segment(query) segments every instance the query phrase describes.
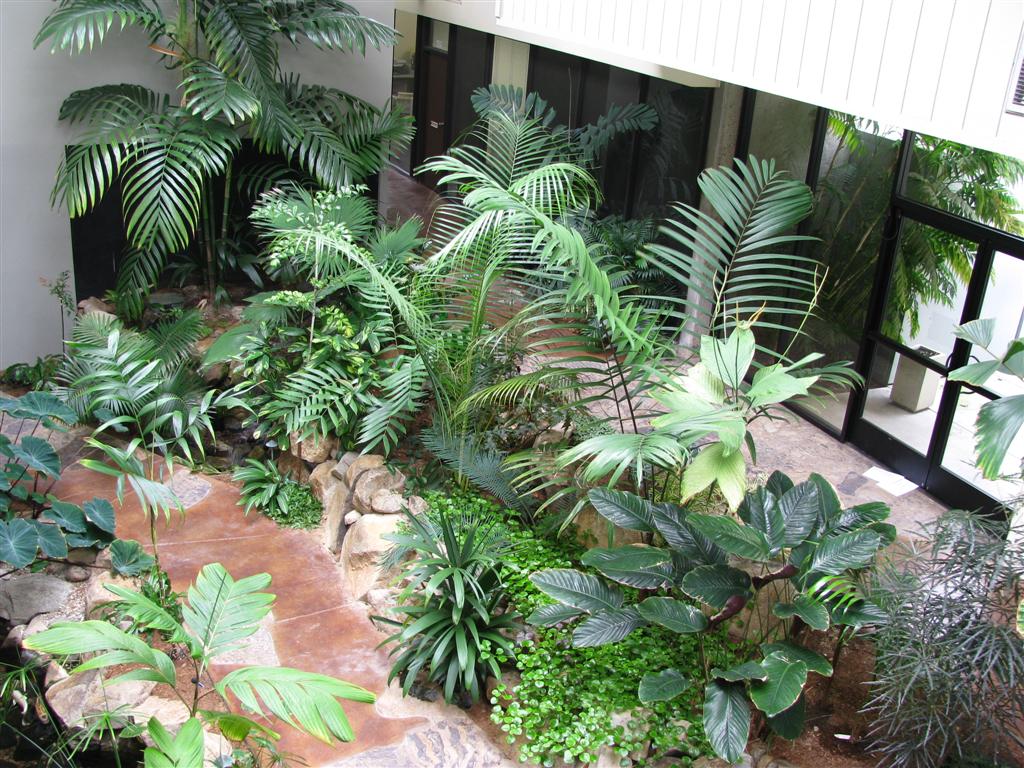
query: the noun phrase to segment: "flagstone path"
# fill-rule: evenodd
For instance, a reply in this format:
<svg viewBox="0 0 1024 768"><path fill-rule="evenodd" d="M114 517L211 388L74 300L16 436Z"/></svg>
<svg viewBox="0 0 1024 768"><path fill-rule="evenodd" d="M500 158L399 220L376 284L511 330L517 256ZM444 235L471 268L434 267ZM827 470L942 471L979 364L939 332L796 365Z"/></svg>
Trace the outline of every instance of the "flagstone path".
<svg viewBox="0 0 1024 768"><path fill-rule="evenodd" d="M458 708L403 699L395 689L387 689L388 660L386 650L376 648L383 637L368 620L365 607L343 592L336 562L311 533L280 528L266 517L255 513L245 516L238 504L238 489L222 479L178 471L174 485L187 507L184 513L159 524L159 555L175 590L183 591L206 563L220 562L236 579L267 571L273 579L269 590L277 596L271 616L245 649L210 670L218 678L241 664L278 664L335 676L373 691L380 698L376 705L345 703L344 707L355 732L355 742L328 745L281 724L271 724L281 734L280 749L302 757L309 766L342 766L349 768L509 768L515 764L506 759L469 715ZM97 496L114 498L113 481L76 465L68 468L55 491L58 497L75 503ZM149 543L148 527L136 501L130 496L118 514L117 535Z"/></svg>

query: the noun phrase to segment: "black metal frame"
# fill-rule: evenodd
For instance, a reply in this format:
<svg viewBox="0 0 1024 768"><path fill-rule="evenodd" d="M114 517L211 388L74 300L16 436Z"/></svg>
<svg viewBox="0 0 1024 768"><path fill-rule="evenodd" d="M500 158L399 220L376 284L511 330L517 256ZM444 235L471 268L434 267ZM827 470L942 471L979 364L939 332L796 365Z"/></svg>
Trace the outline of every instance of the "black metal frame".
<svg viewBox="0 0 1024 768"><path fill-rule="evenodd" d="M880 348L894 352L944 376L970 361L971 343L956 338L950 358L939 362L882 334L882 326L904 223L909 220L978 243L972 271L961 314L961 322L979 318L996 251L1024 260L1024 238L925 204L906 196L907 182L912 162L915 133L903 132L878 259L875 266L873 287L855 364L856 371L870 383L871 370ZM809 421L844 441L849 441L918 484L939 499L955 505L1000 515L1006 512L999 502L941 465L953 424L958 399L964 388L992 400L999 397L989 389L945 380L926 454L922 454L863 418L868 386L862 387L852 392L840 430L799 405L793 409ZM828 109L818 109L805 183L816 189L827 130ZM737 144L737 156L748 154L753 127L756 92L748 88L744 93ZM804 233L806 221L799 230Z"/></svg>

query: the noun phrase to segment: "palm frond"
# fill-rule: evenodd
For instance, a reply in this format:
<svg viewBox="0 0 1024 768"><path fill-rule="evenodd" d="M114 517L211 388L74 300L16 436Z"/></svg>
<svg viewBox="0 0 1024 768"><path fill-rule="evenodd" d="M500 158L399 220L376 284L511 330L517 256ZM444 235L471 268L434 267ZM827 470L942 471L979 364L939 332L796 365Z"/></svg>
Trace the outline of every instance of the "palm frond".
<svg viewBox="0 0 1024 768"><path fill-rule="evenodd" d="M130 320L135 320L142 316L145 305L145 299L156 285L167 264L167 257L165 252L160 246L145 250L134 248L129 248L123 261L118 269L115 286L116 306L119 314Z"/></svg>
<svg viewBox="0 0 1024 768"><path fill-rule="evenodd" d="M607 146L620 134L653 129L658 123L658 113L651 105L638 103L623 105L612 104L604 115L600 116L596 122L582 127L575 132L574 138L581 148L583 158L588 162L595 162Z"/></svg>
<svg viewBox="0 0 1024 768"><path fill-rule="evenodd" d="M817 260L785 252L798 241L814 239L789 233L810 211L812 197L808 187L776 169L773 161L762 161L752 156L747 163L735 160L735 169L725 167L704 170L697 183L718 218L685 203L674 206L676 216L659 229L671 244L650 244L644 252L649 261L682 285L689 293L684 297L666 297L689 333L723 335L738 323L754 320L756 326L793 329L792 318L805 317L815 306L820 278Z"/></svg>
<svg viewBox="0 0 1024 768"><path fill-rule="evenodd" d="M116 19L122 30L129 25L135 25L144 29L153 40L166 29L166 22L157 5L143 0L61 0L59 7L47 16L35 38L33 47L37 47L48 39L53 38L51 53L61 50L68 50L72 53L81 53L87 46L89 50L102 43Z"/></svg>
<svg viewBox="0 0 1024 768"><path fill-rule="evenodd" d="M424 395L427 376L423 360L418 356L403 356L397 360L393 371L384 378L381 384L381 393L377 397L377 406L363 418L360 426L359 441L367 452L379 445L385 454L389 453L398 443L406 431L408 422L422 406L421 400Z"/></svg>
<svg viewBox="0 0 1024 768"><path fill-rule="evenodd" d="M505 455L499 451L484 448L476 443L470 435L450 437L441 434L437 429L432 428L423 430L420 434L421 440L426 448L451 469L464 476L480 488L493 495L507 505L514 508L524 510L529 508L529 501L517 492L513 484L514 476L504 467Z"/></svg>
<svg viewBox="0 0 1024 768"><path fill-rule="evenodd" d="M260 112L260 102L257 96L240 80L229 75L212 62L199 59L192 59L183 66L182 95L182 105L188 108L192 114L208 121L218 118L226 119L232 125L252 118Z"/></svg>
<svg viewBox="0 0 1024 768"><path fill-rule="evenodd" d="M284 34L295 44L302 36L320 48L356 51L364 55L369 44L378 49L396 44L396 32L393 28L362 15L352 6L340 0L278 0L267 5L269 13Z"/></svg>

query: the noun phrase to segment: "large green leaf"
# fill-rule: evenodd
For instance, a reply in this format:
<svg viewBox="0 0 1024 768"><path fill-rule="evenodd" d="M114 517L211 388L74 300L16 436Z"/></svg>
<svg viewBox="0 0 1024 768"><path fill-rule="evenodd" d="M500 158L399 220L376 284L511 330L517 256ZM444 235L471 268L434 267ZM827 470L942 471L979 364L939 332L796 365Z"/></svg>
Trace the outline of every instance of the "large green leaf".
<svg viewBox="0 0 1024 768"><path fill-rule="evenodd" d="M654 589L666 582L670 576L670 570L666 566L670 558L669 552L663 549L645 545L629 545L615 548L591 548L581 558L582 564L597 570L610 579L635 588Z"/></svg>
<svg viewBox="0 0 1024 768"><path fill-rule="evenodd" d="M646 624L643 619L635 608L627 607L597 612L580 623L573 632L573 645L577 647L588 647L618 642L622 640L634 630Z"/></svg>
<svg viewBox="0 0 1024 768"><path fill-rule="evenodd" d="M882 542L878 533L868 530L844 533L825 539L815 549L809 570L825 574L838 574L845 570L862 568L870 563Z"/></svg>
<svg viewBox="0 0 1024 768"><path fill-rule="evenodd" d="M673 668L668 668L657 673L648 673L644 675L640 682L638 690L638 696L641 702L645 704L660 701L670 701L684 692L689 688L690 682L677 670Z"/></svg>
<svg viewBox="0 0 1024 768"><path fill-rule="evenodd" d="M980 408L976 424L976 438L977 464L986 479L995 480L1002 474L1002 466L1010 446L1024 425L1024 395L1014 395L987 402Z"/></svg>
<svg viewBox="0 0 1024 768"><path fill-rule="evenodd" d="M39 538L35 527L27 519L15 518L8 521L0 521L0 560L16 568L23 568L29 565L35 560L39 544Z"/></svg>
<svg viewBox="0 0 1024 768"><path fill-rule="evenodd" d="M690 596L701 600L716 609L722 609L731 597L749 594L751 583L749 575L741 570L721 564L698 566L683 577L682 588Z"/></svg>
<svg viewBox="0 0 1024 768"><path fill-rule="evenodd" d="M132 540L125 540L117 539L110 544L111 565L117 573L129 576L136 576L152 568L155 563L155 558L147 553L139 542Z"/></svg>
<svg viewBox="0 0 1024 768"><path fill-rule="evenodd" d="M803 732L806 716L806 704L805 697L801 696L794 705L777 715L768 718L768 724L772 731L783 738L790 740L796 740Z"/></svg>
<svg viewBox="0 0 1024 768"><path fill-rule="evenodd" d="M775 496L765 487L759 487L748 492L737 510L739 516L745 523L763 534L773 554L777 553L785 544L785 521Z"/></svg>
<svg viewBox="0 0 1024 768"><path fill-rule="evenodd" d="M784 402L794 397L807 394L809 390L818 380L818 376L797 377L788 372L788 368L779 363L759 368L755 373L750 388L745 395L751 402L751 406L757 408Z"/></svg>
<svg viewBox="0 0 1024 768"><path fill-rule="evenodd" d="M810 481L806 481L790 488L777 498L777 506L782 515L785 526L784 546L791 548L799 545L810 535L818 521L819 505L819 490L818 485Z"/></svg>
<svg viewBox="0 0 1024 768"><path fill-rule="evenodd" d="M242 122L259 114L260 102L253 92L237 79L227 74L213 63L199 59L195 59L188 62L183 69L184 77L182 81L182 102L187 105L191 112L205 120L212 120L221 116L233 125L236 121Z"/></svg>
<svg viewBox="0 0 1024 768"><path fill-rule="evenodd" d="M11 444L10 449L15 458L29 469L50 477L55 477L59 476L61 468L60 458L48 441L32 436L25 436L17 443Z"/></svg>
<svg viewBox="0 0 1024 768"><path fill-rule="evenodd" d="M75 673L125 664L142 665L142 669L133 670L108 681L108 685L121 680L149 680L175 686L175 674L173 662L165 653L151 647L139 637L130 634L106 622L89 620L78 622L60 622L26 640L24 645L33 650L60 656L83 655L99 652L97 656L92 656L75 668Z"/></svg>
<svg viewBox="0 0 1024 768"><path fill-rule="evenodd" d="M658 624L676 632L685 634L703 631L707 626L707 618L697 607L669 597L655 596L647 598L640 603L636 607L642 617L651 622Z"/></svg>
<svg viewBox="0 0 1024 768"><path fill-rule="evenodd" d="M708 370L712 372L734 391L739 389L754 358L755 344L755 334L747 327L737 327L728 336L725 341L709 336L702 336L700 344L700 362Z"/></svg>
<svg viewBox="0 0 1024 768"><path fill-rule="evenodd" d="M727 553L710 539L687 524L688 512L684 507L669 503L660 503L653 506L654 521L658 532L674 550L695 565L723 563L727 560Z"/></svg>
<svg viewBox="0 0 1024 768"><path fill-rule="evenodd" d="M38 539L39 548L45 556L53 558L66 558L68 554L68 544L59 526L47 523L39 520L30 521L35 529Z"/></svg>
<svg viewBox="0 0 1024 768"><path fill-rule="evenodd" d="M711 745L717 755L730 763L738 762L745 751L749 735L750 717L750 709L744 683L721 682L716 680L709 683L705 689L703 716L704 729Z"/></svg>
<svg viewBox="0 0 1024 768"><path fill-rule="evenodd" d="M799 698L807 679L808 667L801 661L792 661L778 654L771 654L763 660L762 665L768 675L767 680L751 682L750 695L755 706L771 718L790 708Z"/></svg>
<svg viewBox="0 0 1024 768"><path fill-rule="evenodd" d="M832 675L833 671L831 663L822 655L804 647L788 641L780 641L771 643L764 643L760 646L763 654L779 656L789 661L799 661L805 664L809 672L813 672L827 677Z"/></svg>
<svg viewBox="0 0 1024 768"><path fill-rule="evenodd" d="M763 561L771 556L771 548L765 534L750 525L743 525L730 517L722 515L710 515L698 513L691 513L686 520L690 526L701 533L732 554L752 560Z"/></svg>
<svg viewBox="0 0 1024 768"><path fill-rule="evenodd" d="M77 505L50 498L50 508L44 511L41 516L56 523L64 530L77 533L83 533L87 530L88 524L83 510Z"/></svg>
<svg viewBox="0 0 1024 768"><path fill-rule="evenodd" d="M287 723L327 743L336 738L342 741L351 741L355 736L338 699L372 704L376 696L363 688L328 676L282 667L265 667L253 666L240 668L229 673L215 685L222 695L233 693L246 709L259 715L272 714Z"/></svg>
<svg viewBox="0 0 1024 768"><path fill-rule="evenodd" d="M101 530L107 533L113 534L115 530L115 512L112 505L108 500L100 498L93 498L82 505L83 512L87 520Z"/></svg>
<svg viewBox="0 0 1024 768"><path fill-rule="evenodd" d="M596 488L589 491L588 497L595 510L603 517L621 528L646 532L650 532L654 530L653 512L649 501L633 493L605 488Z"/></svg>
<svg viewBox="0 0 1024 768"><path fill-rule="evenodd" d="M270 574L258 574L235 581L221 564L213 563L203 567L187 592L188 600L182 610L183 617L196 638L204 656L209 659L241 647L240 642L258 631L260 621L267 615L275 596L259 591L270 585Z"/></svg>
<svg viewBox="0 0 1024 768"><path fill-rule="evenodd" d="M204 734L201 722L193 717L185 721L174 735L167 730L154 715L149 721L147 729L154 746L147 747L144 752L145 768L198 768L205 764L204 755Z"/></svg>
<svg viewBox="0 0 1024 768"><path fill-rule="evenodd" d="M792 603L776 603L773 607L773 614L780 618L790 618L797 616L809 626L816 630L823 631L828 629L830 622L828 609L821 603L803 594L798 594Z"/></svg>
<svg viewBox="0 0 1024 768"><path fill-rule="evenodd" d="M78 419L76 412L50 392L33 391L25 394L20 397L7 401L11 405L0 409L9 412L12 417L32 421L39 421L45 428L62 430L67 426L71 426L77 423Z"/></svg>
<svg viewBox="0 0 1024 768"><path fill-rule="evenodd" d="M682 496L685 501L716 483L732 509L736 509L742 501L746 487L746 463L741 450L728 451L724 443L716 442L702 448L694 459L685 469L682 488Z"/></svg>
<svg viewBox="0 0 1024 768"><path fill-rule="evenodd" d="M158 631L167 635L170 642L187 645L191 653L198 655L201 651L196 640L170 612L166 607L138 592L120 585L112 583L105 585L105 589L118 597L118 610L144 628Z"/></svg>
<svg viewBox="0 0 1024 768"><path fill-rule="evenodd" d="M622 607L623 595L616 587L606 584L598 577L569 569L551 569L534 573L529 579L539 589L552 598L589 613Z"/></svg>
<svg viewBox="0 0 1024 768"><path fill-rule="evenodd" d="M532 625L543 626L553 626L573 619L583 615L584 611L573 607L561 604L551 604L538 607L527 619L527 622Z"/></svg>

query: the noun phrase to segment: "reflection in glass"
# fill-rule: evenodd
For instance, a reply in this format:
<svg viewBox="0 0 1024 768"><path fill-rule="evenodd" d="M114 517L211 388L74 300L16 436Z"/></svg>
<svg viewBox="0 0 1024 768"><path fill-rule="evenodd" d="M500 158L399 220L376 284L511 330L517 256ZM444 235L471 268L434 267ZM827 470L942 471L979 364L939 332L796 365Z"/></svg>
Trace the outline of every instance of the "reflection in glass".
<svg viewBox="0 0 1024 768"><path fill-rule="evenodd" d="M415 61L416 51L417 23L418 18L416 14L403 11L395 10L395 27L399 35L393 50L393 62L391 95L393 103L405 114L412 116L414 105ZM411 142L394 161L404 172L411 173Z"/></svg>
<svg viewBox="0 0 1024 768"><path fill-rule="evenodd" d="M958 398L951 431L942 460L943 467L1001 502L1009 502L1022 495L1019 480L986 480L976 466L975 439L975 426L979 410L988 400L982 395L962 389ZM1020 431L1011 444L1000 472L1005 475L1019 475L1024 457L1024 431Z"/></svg>
<svg viewBox="0 0 1024 768"><path fill-rule="evenodd" d="M792 177L801 181L806 179L817 111L816 106L778 96L765 92L758 92L755 98L753 118L749 143L749 153L761 159L775 159L777 168L789 172Z"/></svg>
<svg viewBox="0 0 1024 768"><path fill-rule="evenodd" d="M873 424L922 455L927 454L945 381L941 374L928 368L912 358L899 354L881 344L877 350L871 369L863 415L864 420Z"/></svg>
<svg viewBox="0 0 1024 768"><path fill-rule="evenodd" d="M1015 189L1019 190L1024 180L1024 161L997 153L925 135L915 135L910 171L904 192L907 197L971 220L975 220L1015 234L1024 234L1024 222L1019 217L1021 207Z"/></svg>
<svg viewBox="0 0 1024 768"><path fill-rule="evenodd" d="M954 342L953 329L960 323L977 244L907 218L903 223L881 331L891 339L936 358L938 362L945 364L953 349Z"/></svg>
<svg viewBox="0 0 1024 768"><path fill-rule="evenodd" d="M697 204L699 196L696 184L697 176L704 166L705 141L712 97L714 89L692 87L651 78L646 101L658 112L659 122L654 129L641 135L638 163L634 170L636 177L636 194L634 215L665 215L674 201Z"/></svg>

